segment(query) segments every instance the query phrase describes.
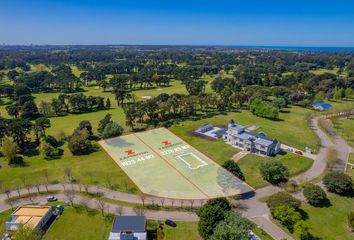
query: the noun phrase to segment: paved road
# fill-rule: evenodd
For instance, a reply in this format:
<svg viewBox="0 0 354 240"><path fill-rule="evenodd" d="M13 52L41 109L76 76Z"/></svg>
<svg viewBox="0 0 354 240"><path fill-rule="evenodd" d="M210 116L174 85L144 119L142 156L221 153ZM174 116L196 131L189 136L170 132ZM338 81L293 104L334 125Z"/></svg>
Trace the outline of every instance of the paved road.
<svg viewBox="0 0 354 240"><path fill-rule="evenodd" d="M344 172L345 166L349 152L352 150L343 139L336 135L335 143L331 142L327 135L319 128L317 120L321 117L317 117L311 120L311 127L321 140L321 147L320 147L317 155L313 155L314 162L311 168L304 173L291 179L299 183L311 180L320 176L322 172L326 169L326 163L325 158L327 150L330 146L338 150L338 160L335 166L335 170ZM283 190L276 186L268 186L263 188L256 190L255 195L249 199L241 200L241 204L243 205L243 214L262 228L275 239L294 239L283 231L269 219L270 212L266 204L259 201L262 198ZM303 195L296 196L301 199Z"/></svg>
<svg viewBox="0 0 354 240"><path fill-rule="evenodd" d="M137 210L131 207L123 206L119 206L115 204L108 203L104 203L104 212L109 213L116 215L145 215L149 219L164 220L168 218L178 221L198 221L198 217L195 213L186 211L163 211L145 210L147 209L141 210L142 209ZM89 208L100 209L98 201L94 199L77 194L75 194L73 199L73 203L83 205L84 202ZM24 204L31 204L35 203L42 204L46 204L47 202L45 196L37 196L32 198L25 198L20 200L16 202L16 206L20 206ZM54 194L60 201L70 202L68 197L64 194ZM0 205L0 212L10 208L11 206L4 201Z"/></svg>

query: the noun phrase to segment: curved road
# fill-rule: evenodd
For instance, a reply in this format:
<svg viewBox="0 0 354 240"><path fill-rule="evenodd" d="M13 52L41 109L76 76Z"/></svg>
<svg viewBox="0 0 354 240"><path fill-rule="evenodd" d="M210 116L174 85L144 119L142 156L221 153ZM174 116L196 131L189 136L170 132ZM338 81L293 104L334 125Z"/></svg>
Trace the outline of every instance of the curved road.
<svg viewBox="0 0 354 240"><path fill-rule="evenodd" d="M311 120L311 127L321 140L321 146L317 155L312 155L314 162L311 168L302 174L291 179L299 183L319 177L326 167L325 157L328 147L335 147L338 151L338 161L334 168L337 171L344 171L348 155L353 149L349 147L345 141L338 136L335 136L335 143L331 142L323 131L319 128L317 120L323 116L319 116ZM249 198L240 200L241 206L240 208L244 216L247 217L258 225L268 233L275 239L293 239L270 220L270 213L266 204L259 201L262 198L281 191L279 187L271 185L257 190L253 196ZM139 195L123 193L95 186L90 186L88 192L93 193L102 192L105 198L114 199L126 202L142 204L143 199L145 204L156 204L168 206L199 206L205 203L205 201L200 201L172 200L150 197L143 197ZM147 218L162 220L168 218L180 221L199 221L197 216L194 212L172 211L157 211L147 210L143 212ZM139 214L132 207L118 206L117 204L105 203L105 211L114 214L125 214L134 215ZM47 189L55 191L72 190L79 192L84 190L81 185L71 184L57 184L55 185L49 185ZM73 202L81 205L84 201L90 208L99 208L99 203L94 199L90 199L79 194L75 194ZM16 205L34 202L44 203L45 198L42 196L38 196L31 199L27 198L17 201ZM0 211L7 210L10 206L6 201L8 195L4 193L0 195ZM20 195L24 195L30 192L38 192L37 188L32 187L31 189L20 189ZM65 194L55 194L60 199L69 199ZM7 194L13 197L18 195L18 191L13 191ZM45 187L41 185L41 191L46 191Z"/></svg>

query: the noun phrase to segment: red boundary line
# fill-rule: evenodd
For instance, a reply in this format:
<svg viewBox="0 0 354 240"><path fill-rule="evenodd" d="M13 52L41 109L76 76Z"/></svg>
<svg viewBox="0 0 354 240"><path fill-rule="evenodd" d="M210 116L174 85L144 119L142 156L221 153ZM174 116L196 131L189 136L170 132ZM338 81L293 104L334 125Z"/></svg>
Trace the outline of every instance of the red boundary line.
<svg viewBox="0 0 354 240"><path fill-rule="evenodd" d="M242 180L236 176L234 176L242 182L246 183L252 190L248 192L241 193L232 195L218 197L205 199L200 199L194 198L196 199L176 198L167 197L156 195L155 195L143 192L139 187L132 179L127 172L123 170L123 169L113 158L104 148L100 142L101 141L103 141L115 138L119 138L123 136L131 135L136 134L133 132L129 132L131 133L121 134L123 135L108 138L97 141L104 151L110 158L118 168L122 170L131 182L135 185L138 190L146 195L158 198L161 198L173 200L201 200L199 201L221 198L231 198L256 191L256 189L254 188L249 184L245 181ZM198 150L191 144L184 141L184 140L168 129L164 127L158 127L156 128L142 131L140 132L145 132L153 130L162 128L165 129L171 133L179 139L191 146L198 152L209 159L210 160L215 163L226 171L233 175L233 174L223 167L218 163Z"/></svg>
<svg viewBox="0 0 354 240"><path fill-rule="evenodd" d="M252 191L248 191L250 192L241 193L243 194L255 191L256 189L254 188L245 181L244 181L238 177L236 176L226 169L221 165L220 164L209 157L207 156L203 153L196 149L192 144L188 143L171 131L164 127L160 127L163 128L174 135L175 136L183 142L191 146L192 146L193 149L201 154L208 159L215 163L226 171L228 172L238 179L242 182L246 184L251 188L254 190ZM238 196L236 195L231 195L234 196ZM240 195L239 193L238 195Z"/></svg>
<svg viewBox="0 0 354 240"><path fill-rule="evenodd" d="M207 195L207 194L191 181L176 168L170 163L161 155L150 146L138 136L135 133L134 136L138 138L141 142L149 148L162 159L171 167L177 172L190 183L196 188L209 199L211 198Z"/></svg>
<svg viewBox="0 0 354 240"><path fill-rule="evenodd" d="M161 198L173 200L185 200L189 201L193 200L196 201L200 200L201 201L207 200L210 198L189 198L191 199L185 198L176 198L161 196L148 193L146 193L143 191L141 189L138 185L129 175L114 159L106 150L102 145L100 142L101 140L97 142L100 145L103 150L109 157L118 168L122 170L122 171L139 191L144 194L149 196L157 198ZM127 133L129 134L125 134L124 136L135 134L133 133ZM108 139L115 138L121 138L119 137L110 137L112 138L108 138ZM104 140L108 140L106 139L104 139ZM120 135L122 136L124 135Z"/></svg>

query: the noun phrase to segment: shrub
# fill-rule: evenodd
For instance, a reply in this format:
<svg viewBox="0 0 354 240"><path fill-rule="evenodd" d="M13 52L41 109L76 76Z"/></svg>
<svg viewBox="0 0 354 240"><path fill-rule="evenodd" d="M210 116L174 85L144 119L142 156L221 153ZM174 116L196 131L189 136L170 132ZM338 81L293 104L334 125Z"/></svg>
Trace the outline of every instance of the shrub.
<svg viewBox="0 0 354 240"><path fill-rule="evenodd" d="M276 207L281 206L288 206L297 209L300 207L301 203L301 201L293 197L293 196L286 192L280 192L270 196L267 200L267 204L271 211L273 212Z"/></svg>
<svg viewBox="0 0 354 240"><path fill-rule="evenodd" d="M208 200L207 205L215 206L219 206L223 211L230 211L232 208L231 204L229 202L226 198L218 198L214 199Z"/></svg>
<svg viewBox="0 0 354 240"><path fill-rule="evenodd" d="M353 181L349 175L343 173L331 172L324 177L323 182L329 192L338 193L336 194L343 195L348 194L352 192L353 186Z"/></svg>
<svg viewBox="0 0 354 240"><path fill-rule="evenodd" d="M272 158L272 159L265 160L261 163L260 170L263 179L271 183L277 183L286 178L289 177L289 171L288 169L280 160Z"/></svg>
<svg viewBox="0 0 354 240"><path fill-rule="evenodd" d="M348 225L352 230L353 232L354 230L354 211L353 211L349 213L347 218L348 220Z"/></svg>
<svg viewBox="0 0 354 240"><path fill-rule="evenodd" d="M227 160L223 165L224 168L231 172L231 173L244 181L245 179L243 174L240 168L237 163L231 160Z"/></svg>
<svg viewBox="0 0 354 240"><path fill-rule="evenodd" d="M223 220L225 216L225 213L220 206L214 206L207 204L206 204L200 208L198 212L199 220L198 225L198 229L200 236L204 239L209 239L209 237L213 235L214 231L214 230L219 223L219 222Z"/></svg>
<svg viewBox="0 0 354 240"><path fill-rule="evenodd" d="M251 112L255 115L261 117L273 119L277 119L279 114L279 109L264 101L259 98L256 98L251 102L249 107Z"/></svg>
<svg viewBox="0 0 354 240"><path fill-rule="evenodd" d="M42 139L53 147L56 148L59 146L58 141L55 139L56 138L50 135L47 136Z"/></svg>
<svg viewBox="0 0 354 240"><path fill-rule="evenodd" d="M68 143L68 147L74 156L75 155L81 155L90 153L92 151L93 147L90 140L87 138L89 138L89 134L87 130L85 129L81 130L75 130L72 136L69 137Z"/></svg>
<svg viewBox="0 0 354 240"><path fill-rule="evenodd" d="M322 205L326 200L327 202L327 197L325 191L320 187L316 185L311 184L307 184L309 185L306 185L303 191L304 196L305 196L309 204L313 205L314 206L318 206Z"/></svg>
<svg viewBox="0 0 354 240"><path fill-rule="evenodd" d="M124 131L123 128L116 123L114 122L110 123L108 123L105 127L103 133L102 131L102 136L103 138L107 138L115 136L120 136L123 132Z"/></svg>
<svg viewBox="0 0 354 240"><path fill-rule="evenodd" d="M52 157L60 155L60 150L57 148L55 148L48 143L49 142L43 141L41 144L40 150L41 152L44 157Z"/></svg>
<svg viewBox="0 0 354 240"><path fill-rule="evenodd" d="M288 228L291 231L293 231L294 227L295 224L301 220L301 214L295 210L295 208L287 206L282 205L282 206L275 207L273 216L281 222L281 224Z"/></svg>

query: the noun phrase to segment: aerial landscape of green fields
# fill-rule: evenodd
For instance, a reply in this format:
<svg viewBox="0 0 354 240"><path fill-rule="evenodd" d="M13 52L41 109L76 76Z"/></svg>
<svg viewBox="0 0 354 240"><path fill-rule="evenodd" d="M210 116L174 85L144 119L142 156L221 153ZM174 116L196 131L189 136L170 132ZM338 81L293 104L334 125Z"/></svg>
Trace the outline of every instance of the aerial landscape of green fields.
<svg viewBox="0 0 354 240"><path fill-rule="evenodd" d="M300 1L169 1L55 0L51 1L14 0L2 2L0 12L0 148L0 235L2 240L335 240L354 240L354 62L353 1L345 0L339 3L325 0Z"/></svg>

